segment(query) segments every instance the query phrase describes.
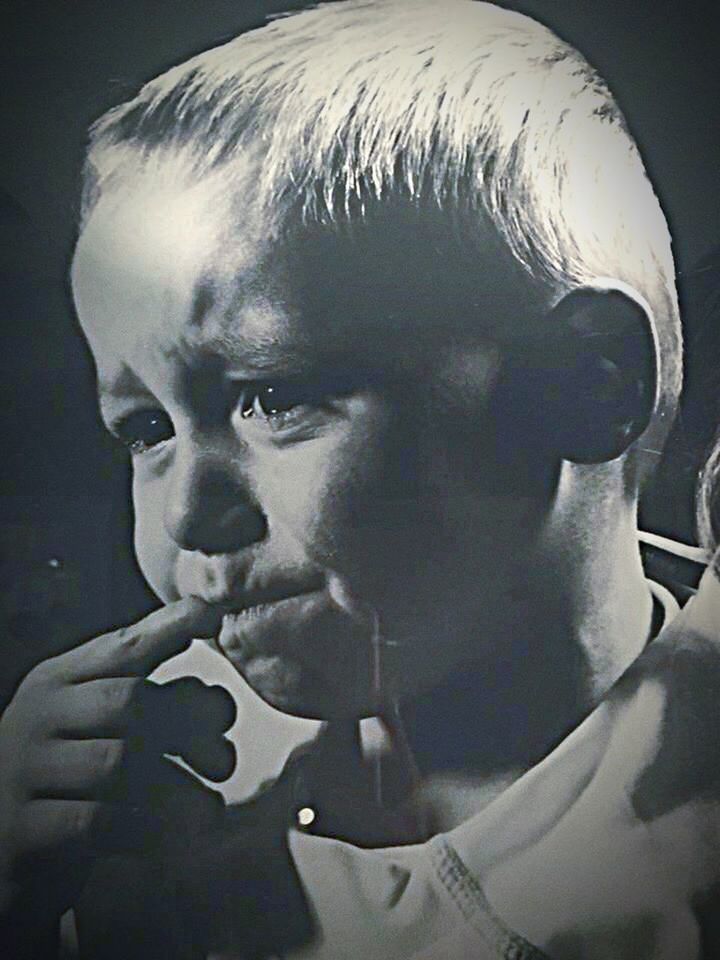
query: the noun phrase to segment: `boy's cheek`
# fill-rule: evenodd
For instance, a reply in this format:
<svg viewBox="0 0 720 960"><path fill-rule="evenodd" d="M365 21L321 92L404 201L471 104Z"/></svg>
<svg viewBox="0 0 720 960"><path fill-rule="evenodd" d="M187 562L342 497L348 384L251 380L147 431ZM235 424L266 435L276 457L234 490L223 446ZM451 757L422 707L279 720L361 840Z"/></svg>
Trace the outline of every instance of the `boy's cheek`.
<svg viewBox="0 0 720 960"><path fill-rule="evenodd" d="M155 594L165 603L181 598L177 583L177 568L180 551L165 530L162 512L156 506L163 503L163 498L155 494L148 496L135 482L133 494L135 520L134 527L134 546L136 558L140 569L145 579Z"/></svg>
<svg viewBox="0 0 720 960"><path fill-rule="evenodd" d="M409 587L412 578L409 574L420 556L427 556L430 544L439 532L416 465L410 456L398 458L393 452L363 442L356 451L348 447L340 448L292 501L286 499L278 506L282 516L274 528L279 541L285 533L301 545L308 560L316 566L340 575L366 603L373 604L387 592ZM287 487L292 487L293 478L288 476Z"/></svg>
<svg viewBox="0 0 720 960"><path fill-rule="evenodd" d="M399 439L388 425L392 413L383 402L364 400L347 418L312 440L278 449L266 448L255 460L254 486L267 516L271 538L290 539L304 545L310 559L323 566L332 560L363 552L363 544L399 522L416 482L417 467L406 457L397 456Z"/></svg>

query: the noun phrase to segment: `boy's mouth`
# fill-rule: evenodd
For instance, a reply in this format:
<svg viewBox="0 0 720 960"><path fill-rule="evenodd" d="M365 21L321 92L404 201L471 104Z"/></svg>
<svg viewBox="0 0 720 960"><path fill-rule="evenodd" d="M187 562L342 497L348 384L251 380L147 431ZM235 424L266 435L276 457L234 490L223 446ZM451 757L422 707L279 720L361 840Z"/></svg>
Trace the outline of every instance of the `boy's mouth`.
<svg viewBox="0 0 720 960"><path fill-rule="evenodd" d="M365 691L370 688L371 676L367 625L356 621L338 605L325 585L319 588L243 605L225 612L216 642L217 648L261 697L280 710L302 716L321 717L338 711L337 699L355 703L359 691L365 699Z"/></svg>
<svg viewBox="0 0 720 960"><path fill-rule="evenodd" d="M276 606L319 592L316 588L306 590L300 590L296 593L289 593L274 595L268 591L265 598L248 602L248 597L239 602L231 599L225 600L221 599L213 601L213 604L225 609L225 617L235 617L250 620L263 615Z"/></svg>
<svg viewBox="0 0 720 960"><path fill-rule="evenodd" d="M330 600L325 590L318 588L242 604L223 603L218 605L226 608L217 642L222 652L232 660L273 653L281 654L294 646L293 638L299 627L325 610Z"/></svg>
<svg viewBox="0 0 720 960"><path fill-rule="evenodd" d="M295 578L278 576L268 582L252 586L247 584L247 575L237 576L230 570L216 573L210 578L209 574L199 586L198 594L200 598L210 605L222 609L227 615L252 617L265 609L292 599L324 589L324 578L315 575Z"/></svg>
<svg viewBox="0 0 720 960"><path fill-rule="evenodd" d="M223 623L230 622L234 623L259 619L269 615L275 610L321 592L317 589L309 589L290 594L270 598L251 603L221 602L216 605L226 609L223 619Z"/></svg>

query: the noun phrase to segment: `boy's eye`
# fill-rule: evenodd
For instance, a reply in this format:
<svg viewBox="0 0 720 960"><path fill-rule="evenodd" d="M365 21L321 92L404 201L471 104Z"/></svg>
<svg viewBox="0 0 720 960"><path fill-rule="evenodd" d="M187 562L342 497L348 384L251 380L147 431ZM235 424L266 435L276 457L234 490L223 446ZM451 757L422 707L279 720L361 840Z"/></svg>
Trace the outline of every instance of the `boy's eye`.
<svg viewBox="0 0 720 960"><path fill-rule="evenodd" d="M141 454L174 436L174 429L170 418L164 411L157 409L151 410L140 410L129 414L113 425L112 432L127 448L134 455Z"/></svg>
<svg viewBox="0 0 720 960"><path fill-rule="evenodd" d="M311 389L295 384L268 384L244 390L240 400L241 414L244 419L256 417L272 422L278 421L297 407L310 403L317 402L317 398L313 399Z"/></svg>

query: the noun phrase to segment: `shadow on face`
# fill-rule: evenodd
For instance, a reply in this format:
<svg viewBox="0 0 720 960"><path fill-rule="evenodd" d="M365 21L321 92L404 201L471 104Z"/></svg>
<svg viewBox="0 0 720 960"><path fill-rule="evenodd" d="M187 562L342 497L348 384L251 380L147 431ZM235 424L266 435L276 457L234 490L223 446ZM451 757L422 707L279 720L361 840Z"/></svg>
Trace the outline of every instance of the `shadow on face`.
<svg viewBox="0 0 720 960"><path fill-rule="evenodd" d="M104 418L133 452L137 554L146 578L164 600L192 592L226 604L234 612L252 609L227 627L225 652L260 694L280 709L311 715L370 712L377 707L368 623L379 623L389 653L387 687L394 695L427 687L460 660L484 655L477 637L501 634L506 627L507 592L532 553L532 538L546 508L547 489L517 484L502 457L489 402L506 335L537 311L539 297L489 232L483 245L463 246L459 226L435 208L401 201L373 208L363 221L335 229L309 226L271 246L253 218L229 214L204 187L146 183L119 202L100 201L79 243L73 268L77 311L97 362ZM285 601L309 592L319 595L318 603Z"/></svg>

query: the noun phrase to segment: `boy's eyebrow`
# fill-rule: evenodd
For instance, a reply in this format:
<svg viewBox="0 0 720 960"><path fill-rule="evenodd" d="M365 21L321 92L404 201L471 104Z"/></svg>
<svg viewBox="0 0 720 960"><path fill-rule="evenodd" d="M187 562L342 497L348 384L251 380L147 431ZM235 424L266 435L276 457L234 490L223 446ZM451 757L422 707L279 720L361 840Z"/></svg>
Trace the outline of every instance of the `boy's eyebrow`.
<svg viewBox="0 0 720 960"><path fill-rule="evenodd" d="M302 345L284 343L280 338L263 336L255 337L236 333L230 336L220 337L214 348L221 351L229 361L230 356L234 362L228 362L228 372L235 377L252 380L267 376L302 375L310 371L313 366L311 359L302 349ZM112 400L120 400L140 394L151 395L142 381L125 362L108 373L98 372L96 388L100 408L107 407ZM173 345L167 352L168 358L178 352L178 345Z"/></svg>
<svg viewBox="0 0 720 960"><path fill-rule="evenodd" d="M127 365L122 364L118 371L109 376L99 373L96 386L98 399L101 407L106 400L123 398L142 389L142 383Z"/></svg>
<svg viewBox="0 0 720 960"><path fill-rule="evenodd" d="M236 361L235 365L253 376L265 373L280 374L285 370L298 372L310 366L307 351L303 352L301 345L288 343L274 338L241 336L232 338L231 344Z"/></svg>

